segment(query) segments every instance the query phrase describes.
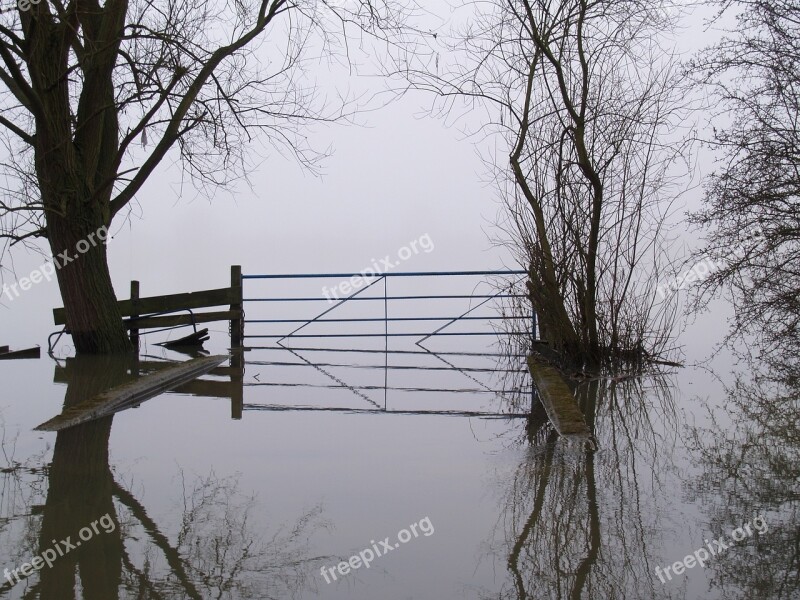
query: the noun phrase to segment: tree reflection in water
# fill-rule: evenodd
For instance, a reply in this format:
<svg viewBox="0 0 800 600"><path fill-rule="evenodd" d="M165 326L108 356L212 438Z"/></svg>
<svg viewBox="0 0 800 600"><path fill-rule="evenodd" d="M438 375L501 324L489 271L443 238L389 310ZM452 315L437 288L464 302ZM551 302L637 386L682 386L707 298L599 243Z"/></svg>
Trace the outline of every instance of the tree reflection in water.
<svg viewBox="0 0 800 600"><path fill-rule="evenodd" d="M738 376L733 385L727 386L723 412L711 415L712 427L692 429L693 448L703 475L686 485L690 498L701 500L709 519L709 533L726 534L752 519L754 515L763 515L768 525L768 531L737 543L709 564L714 573L710 584L728 599L788 600L800 597L800 419L800 363L796 361L765 365L747 361L748 374ZM732 423L723 428L718 424L723 419Z"/></svg>
<svg viewBox="0 0 800 600"><path fill-rule="evenodd" d="M35 497L45 498L43 508L28 517L24 527L17 527L20 538L10 559L18 566L70 536L75 544L80 529L108 514L117 526L110 534L103 530L30 578L12 587L6 582L0 588L0 597L48 600L178 599L279 599L299 597L309 582L307 574L326 557L310 558L308 538L323 524L319 506L302 515L298 521L273 533L267 540L250 521L256 499L242 496L236 478L220 478L214 475L183 483L182 511L172 537L163 531L132 492L119 483L109 465L108 446L114 415L58 432L50 468L38 470L38 479L5 486L8 475L19 474L16 468L3 474L0 527L5 527L35 502ZM65 408L127 379L134 365L123 359L112 357L82 357L69 362ZM30 495L24 497L18 491L30 488Z"/></svg>
<svg viewBox="0 0 800 600"><path fill-rule="evenodd" d="M504 494L503 510L492 546L492 555L505 558L509 576L500 593L483 592L484 598L543 599L677 598L675 589L667 589L654 579L654 568L660 562L649 542L659 528L659 497L667 493L661 476L673 470L672 457L677 437L677 420L670 389L663 377L619 381L597 380L580 383L574 390L600 450L584 442L558 438L540 409L534 411L526 433L527 450Z"/></svg>

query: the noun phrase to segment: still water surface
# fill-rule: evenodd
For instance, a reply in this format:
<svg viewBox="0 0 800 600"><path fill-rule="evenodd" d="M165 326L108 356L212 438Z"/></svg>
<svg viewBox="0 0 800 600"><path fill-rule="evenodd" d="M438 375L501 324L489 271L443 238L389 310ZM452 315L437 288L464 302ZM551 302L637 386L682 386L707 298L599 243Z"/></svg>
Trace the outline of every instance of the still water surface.
<svg viewBox="0 0 800 600"><path fill-rule="evenodd" d="M581 382L575 390L597 440L597 448L558 437L537 410L532 418L453 416L415 412L471 411L493 413L523 413L530 409L529 382L512 373L522 361L493 360L505 373L491 374L486 358L445 356L459 371L420 371L398 367L441 364L438 358L395 355L389 372L377 368L383 358L261 349L247 353L242 419L232 419L231 400L170 392L116 415L54 434L32 429L68 406L127 378L130 365L108 359L0 362L2 438L0 485L0 568L12 572L53 547L65 553L13 587L6 577L0 598L85 599L419 599L798 598L798 429L790 404L771 388L729 390L706 369L677 369L660 377ZM711 560L660 580L657 571L680 560L760 516L767 527L733 543ZM380 550L386 537L395 549L343 575L336 565L368 549ZM143 361L183 359L178 354L151 349ZM480 390L520 388L503 396ZM67 552L62 540L80 541L89 538Z"/></svg>

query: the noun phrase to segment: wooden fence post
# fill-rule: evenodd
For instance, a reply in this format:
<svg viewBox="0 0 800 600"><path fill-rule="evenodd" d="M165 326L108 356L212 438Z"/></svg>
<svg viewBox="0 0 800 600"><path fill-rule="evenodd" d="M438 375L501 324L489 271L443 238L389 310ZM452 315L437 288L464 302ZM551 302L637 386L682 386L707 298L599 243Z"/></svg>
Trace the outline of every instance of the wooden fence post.
<svg viewBox="0 0 800 600"><path fill-rule="evenodd" d="M132 312L130 316L131 320L130 339L138 356L140 344L139 330L135 320L139 317L138 302L140 298L140 281L131 281L130 296L132 308Z"/></svg>
<svg viewBox="0 0 800 600"><path fill-rule="evenodd" d="M235 384L236 391L232 394L231 415L233 420L241 420L243 411L243 389L244 367L243 345L244 323L242 272L240 265L232 265L231 270L231 286L234 300L230 307L230 311L238 313L230 320L231 344L231 355L230 366L235 369L235 373L231 375L231 382Z"/></svg>
<svg viewBox="0 0 800 600"><path fill-rule="evenodd" d="M244 320L243 313L243 298L241 272L241 266L234 264L231 268L231 286L233 294L233 302L230 306L230 310L238 312L238 316L234 316L231 321L230 332L231 330L231 348L236 349L243 347Z"/></svg>

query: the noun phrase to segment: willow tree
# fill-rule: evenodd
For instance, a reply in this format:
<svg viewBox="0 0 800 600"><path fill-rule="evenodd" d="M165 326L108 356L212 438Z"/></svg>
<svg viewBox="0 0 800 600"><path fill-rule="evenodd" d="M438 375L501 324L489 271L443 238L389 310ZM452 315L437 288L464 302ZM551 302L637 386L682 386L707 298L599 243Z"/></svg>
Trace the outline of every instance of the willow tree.
<svg viewBox="0 0 800 600"><path fill-rule="evenodd" d="M309 165L320 156L302 142L301 128L310 121L343 119L355 108L352 99L327 104L303 72L309 61L346 55L347 33L376 35L389 39L399 33L405 11L386 2L377 7L366 0L330 4L313 0L89 0L44 0L34 4L22 2L0 14L0 125L4 131L6 188L0 201L0 233L7 243L27 242L37 237L46 238L53 255L71 259L57 273L67 324L79 353L111 353L131 350L117 305L103 243L85 246L127 208L165 158L174 157L199 186L224 186L247 170L246 149L255 132L266 134L271 143Z"/></svg>
<svg viewBox="0 0 800 600"><path fill-rule="evenodd" d="M414 87L434 91L443 101L434 109L450 115L466 107L459 115L479 133L481 142L490 137L493 151L488 159L505 204L502 224L529 275L529 298L538 314L543 336L569 363L597 365L611 358L647 359L665 350L675 312L671 303L660 303L656 291L661 267L667 264L667 220L676 192L676 176L686 171L680 164L683 149L682 74L666 41L680 13L664 11L664 3L643 0L495 0L469 4L465 27L455 32L430 64L408 59L399 69Z"/></svg>

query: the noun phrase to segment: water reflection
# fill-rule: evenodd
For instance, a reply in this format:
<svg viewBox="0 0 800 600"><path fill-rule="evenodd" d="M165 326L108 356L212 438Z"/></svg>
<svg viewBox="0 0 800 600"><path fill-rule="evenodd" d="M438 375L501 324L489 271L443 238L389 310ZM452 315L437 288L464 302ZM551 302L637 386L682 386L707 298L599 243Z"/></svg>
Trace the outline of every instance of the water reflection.
<svg viewBox="0 0 800 600"><path fill-rule="evenodd" d="M12 586L7 579L0 589L2 597L50 600L84 599L88 600L193 598L279 599L299 597L308 584L307 573L326 557L312 558L308 541L312 533L324 525L318 506L271 534L269 538L261 537L265 531L251 521L257 499L241 494L236 477L226 478L213 475L182 480L181 514L170 523L171 529L163 530L132 491L122 483L109 464L109 442L114 415L58 432L49 468L29 471L27 479L15 487L5 485L18 470L10 468L4 476L0 499L0 527L15 525L14 551L5 560L16 561L10 570L47 552L60 554L52 563ZM82 357L69 361L64 409L130 378L136 364L114 357ZM28 497L16 498L14 491L24 489L33 491ZM43 506L36 508L36 495L43 499Z"/></svg>
<svg viewBox="0 0 800 600"><path fill-rule="evenodd" d="M288 506L280 515L283 529L261 522L262 507L227 473L207 473L208 458L224 457L225 450L208 454L190 465L184 455L180 462L204 475L182 475L163 485L156 483L163 473L158 461L172 462L173 453L155 454L148 446L147 425L121 432L127 418L115 416L42 438L56 442L52 457L18 458L13 439L3 438L0 471L0 568L16 568L68 536L76 543L80 530L108 514L112 526L20 584L0 588L0 598L176 599L181 598L358 598L431 597L416 592L415 579L433 568L444 584L433 597L528 599L792 598L798 596L798 472L797 378L772 378L742 379L729 389L723 407L703 429L688 429L673 400L674 382L660 377L581 381L574 390L597 442L596 449L578 441L557 438L537 403L524 429L522 419L507 422L394 416L337 418L336 425L348 433L314 447L316 431L285 450L285 456L305 452L296 464L263 467L271 473L263 489ZM388 503L386 533L410 500L432 498L420 509L434 513L436 496L459 479L473 478L477 490L487 471L473 458L486 449L498 471L499 506L477 501L461 488L440 503L465 518L437 521L436 549L418 546L385 562L385 571L362 571L338 587L325 585L318 568L337 562L331 557L317 559L307 540L325 525L319 508L301 514L293 508L311 494L337 497L331 504L350 529L334 540L333 551L358 551L375 533L358 529L366 512L348 508L359 496ZM701 546L703 537L720 536L754 517L763 513L770 530L737 545L705 566L662 585L654 571ZM59 368L55 379L67 383L66 406L132 375L133 366L89 358ZM281 450L296 430L266 446L262 439L282 427L331 427L328 415L284 421L270 415L250 431L255 439L246 452ZM342 438L361 442L368 433L393 442L401 451L375 449L375 461L397 473L431 469L416 479L380 479L370 458L362 460ZM325 456L345 454L357 457L346 476L320 474ZM465 444L475 451L462 461L450 449L439 454L433 440L443 446ZM153 458L146 467L131 469L115 466L143 455ZM481 548L485 568L475 571L470 563L477 545L488 540ZM134 442L134 454L116 455L124 433ZM162 398L140 409L145 417L175 398ZM233 463L258 477L261 463L240 461ZM473 429L491 434L483 449L477 449ZM517 400L521 412L531 406L531 396L522 393ZM194 451L194 441L175 452ZM183 416L186 403L169 415ZM210 425L203 435L214 435L217 425ZM513 435L515 448L501 447ZM694 450L686 453L687 431ZM697 413L694 399L684 407Z"/></svg>
<svg viewBox="0 0 800 600"><path fill-rule="evenodd" d="M650 547L654 532L659 531L659 496L663 493L661 475L673 469L671 456L677 436L677 420L670 389L662 377L621 381L598 380L581 382L575 390L588 424L598 443L599 450L581 440L561 439L544 421L541 411L535 411L526 432L526 452L504 494L502 517L491 548L499 560L504 556L509 575L499 595L487 591L483 597L516 599L641 598L673 598L652 577L660 549Z"/></svg>
<svg viewBox="0 0 800 600"><path fill-rule="evenodd" d="M113 420L112 416L64 430L57 435L48 477L48 490L41 523L38 555L68 539L77 545L79 530L107 514L117 523L112 493L114 479L109 465L108 446ZM85 599L116 598L121 576L123 543L118 526L114 532L94 536L90 541L68 552L50 567L41 570L39 580L30 591L34 597L44 600L63 600L76 598L76 576L80 571L80 583ZM92 357L73 363L63 408L68 408L125 380L128 374L125 361L108 357Z"/></svg>
<svg viewBox="0 0 800 600"><path fill-rule="evenodd" d="M712 427L692 428L693 447L703 474L686 485L690 498L702 501L709 520L709 531L717 535L726 534L757 516L762 514L769 528L765 533L746 538L716 558L708 567L713 570L711 585L722 593L724 598L754 598L778 600L800 597L800 421L800 380L797 376L799 362L788 362L766 367L749 361L747 374L738 376L733 385L727 386L723 414L711 414ZM723 428L718 423L723 418L731 424Z"/></svg>

